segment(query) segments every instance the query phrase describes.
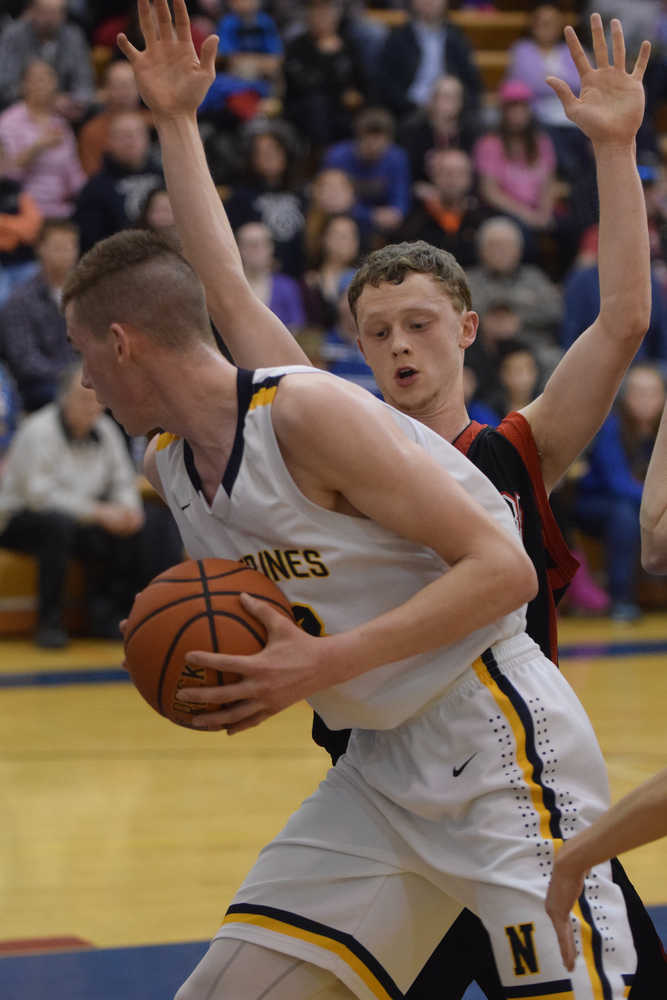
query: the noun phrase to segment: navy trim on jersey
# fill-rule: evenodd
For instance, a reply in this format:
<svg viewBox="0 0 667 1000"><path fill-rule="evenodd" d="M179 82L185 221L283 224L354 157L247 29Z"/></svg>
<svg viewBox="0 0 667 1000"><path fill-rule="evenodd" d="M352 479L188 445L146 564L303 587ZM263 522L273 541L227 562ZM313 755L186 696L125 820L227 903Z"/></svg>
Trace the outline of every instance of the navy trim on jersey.
<svg viewBox="0 0 667 1000"><path fill-rule="evenodd" d="M244 424L254 389L253 384L253 372L245 369L239 368L237 372L237 423L235 436L229 459L222 480L222 485L228 496L230 496L241 465L244 445Z"/></svg>
<svg viewBox="0 0 667 1000"><path fill-rule="evenodd" d="M551 994L555 995L560 994L572 993L573 989L571 979L562 979L564 980L553 981L531 985L524 985L516 987L503 987L506 1000L528 1000L532 997L544 998Z"/></svg>
<svg viewBox="0 0 667 1000"><path fill-rule="evenodd" d="M487 669L489 676L510 702L520 720L525 736L525 754L533 770L532 779L539 786L544 805L549 815L549 829L554 840L564 840L561 828L561 813L556 803L555 793L552 788L544 784L542 778L544 765L536 745L534 726L530 710L524 699L508 678L501 671L491 649L487 649L480 658ZM612 1000L611 988L603 966L602 955L602 937L595 924L591 909L583 891L578 900L582 916L591 929L592 935L591 943L595 968L602 988L604 1000Z"/></svg>
<svg viewBox="0 0 667 1000"><path fill-rule="evenodd" d="M373 955L358 941L350 934L286 910L265 905L241 903L232 905L227 909L224 922L233 922L234 915L257 915L304 932L323 939L322 948L327 946L323 943L328 940L339 944L343 950L352 954L367 970L392 1000L404 1000L404 995L387 971Z"/></svg>

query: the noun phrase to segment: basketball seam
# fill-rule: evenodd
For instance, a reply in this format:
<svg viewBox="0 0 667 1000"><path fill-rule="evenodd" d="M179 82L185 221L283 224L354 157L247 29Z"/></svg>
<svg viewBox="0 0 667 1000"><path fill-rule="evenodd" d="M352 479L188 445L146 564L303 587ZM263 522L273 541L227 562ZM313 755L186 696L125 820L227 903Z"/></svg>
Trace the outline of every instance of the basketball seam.
<svg viewBox="0 0 667 1000"><path fill-rule="evenodd" d="M200 600L203 594L194 594L179 598L176 598L170 602L162 605L158 608L150 612L127 633L126 640L126 644L130 641L138 629L153 617L163 612L180 604L195 600ZM285 611L289 610L289 607L270 597L247 590L220 591L210 590L211 597L228 596L238 596L242 593L246 593L255 598L274 605L278 610ZM190 578L181 582L193 582Z"/></svg>

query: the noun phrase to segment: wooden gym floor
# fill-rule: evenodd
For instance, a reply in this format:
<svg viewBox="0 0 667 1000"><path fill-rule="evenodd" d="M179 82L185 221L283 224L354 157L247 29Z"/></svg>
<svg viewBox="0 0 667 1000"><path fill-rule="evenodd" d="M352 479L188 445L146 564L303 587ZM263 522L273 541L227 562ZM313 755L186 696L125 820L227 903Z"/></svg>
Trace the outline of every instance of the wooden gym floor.
<svg viewBox="0 0 667 1000"><path fill-rule="evenodd" d="M0 998L15 1000L169 1000L204 951L236 887L260 849L326 771L326 757L309 740L310 712L303 704L238 737L189 732L159 718L137 695L121 668L121 644L80 640L62 652L41 652L28 641L0 639L0 770L3 806L0 833ZM564 620L561 628L562 666L593 720L608 763L614 800L667 764L667 614L652 613L634 625L614 625L605 620ZM667 840L629 853L623 860L667 941Z"/></svg>

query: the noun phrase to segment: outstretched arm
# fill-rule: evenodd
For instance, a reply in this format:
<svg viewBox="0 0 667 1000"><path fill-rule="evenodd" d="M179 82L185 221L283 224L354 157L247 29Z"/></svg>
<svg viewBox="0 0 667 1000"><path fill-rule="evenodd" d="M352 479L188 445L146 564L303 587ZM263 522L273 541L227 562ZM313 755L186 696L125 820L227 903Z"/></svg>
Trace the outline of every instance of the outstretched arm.
<svg viewBox="0 0 667 1000"><path fill-rule="evenodd" d="M283 323L257 298L246 280L236 242L224 208L209 171L197 124L196 111L214 79L217 37L206 38L198 59L193 45L185 0L174 0L174 22L166 0L138 0L140 25L145 42L145 50L138 51L122 33L118 38L118 45L132 66L141 96L152 112L161 145L166 183L184 253L204 284L210 314L237 364L249 368L282 364L311 364Z"/></svg>
<svg viewBox="0 0 667 1000"><path fill-rule="evenodd" d="M667 404L663 414L651 457L643 489L640 513L641 541L641 557L644 568L652 573L667 573Z"/></svg>
<svg viewBox="0 0 667 1000"><path fill-rule="evenodd" d="M590 868L626 851L667 835L667 768L620 800L589 827L562 845L557 854L546 899L546 909L555 927L564 964L569 971L573 969L576 955L570 913L583 889L584 878Z"/></svg>
<svg viewBox="0 0 667 1000"><path fill-rule="evenodd" d="M609 410L625 372L640 345L649 324L651 305L649 242L644 196L636 165L635 135L642 121L644 109L643 77L651 47L644 41L632 72L627 74L624 37L620 22L615 18L611 24L613 59L610 65L601 18L596 13L590 18L597 69L592 67L571 26L565 29L565 37L581 79L581 93L577 99L566 82L550 76L547 80L561 100L567 115L591 140L595 156L599 197L599 270L601 302L599 315L590 327L574 342L555 370L540 397L521 411L529 422L541 457L544 481L549 492L596 433Z"/></svg>

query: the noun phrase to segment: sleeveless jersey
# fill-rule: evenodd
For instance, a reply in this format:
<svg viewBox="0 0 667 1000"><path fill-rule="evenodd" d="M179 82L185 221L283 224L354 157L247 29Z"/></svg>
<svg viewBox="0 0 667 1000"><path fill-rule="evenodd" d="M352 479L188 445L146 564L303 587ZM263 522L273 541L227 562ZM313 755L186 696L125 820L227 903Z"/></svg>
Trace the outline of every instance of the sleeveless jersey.
<svg viewBox="0 0 667 1000"><path fill-rule="evenodd" d="M452 443L480 469L501 493L519 524L525 548L535 567L538 577L538 593L528 605L526 631L549 659L558 665L558 648L556 608L579 565L569 551L553 515L543 482L539 457L529 424L521 414L515 412L506 416L497 429L472 421ZM346 751L350 730L333 731L315 714L312 730L313 740L329 752L334 762Z"/></svg>
<svg viewBox="0 0 667 1000"><path fill-rule="evenodd" d="M469 458L497 487L519 521L524 546L534 565L538 576L538 593L528 606L526 630L550 660L558 665L558 650L556 608L578 568L578 563L569 551L551 509L544 485L539 457L528 421L517 411L505 417L497 429L472 421L464 431L453 441L453 445Z"/></svg>
<svg viewBox="0 0 667 1000"><path fill-rule="evenodd" d="M307 367L295 366L237 372L238 416L234 444L219 488L210 506L205 499L188 442L168 434L161 435L156 448L157 466L165 497L179 528L184 545L191 558L220 557L242 560L277 581L307 631L328 635L348 630L398 606L449 568L432 549L414 544L370 520L332 512L312 503L299 490L284 463L273 429L272 404L282 378L287 374L335 378ZM309 702L330 728L391 729L429 706L490 645L524 632L525 606L453 644L380 667L313 695ZM408 416L386 406L400 427L412 440L422 445L510 534L519 532L507 504L484 476L450 444Z"/></svg>

